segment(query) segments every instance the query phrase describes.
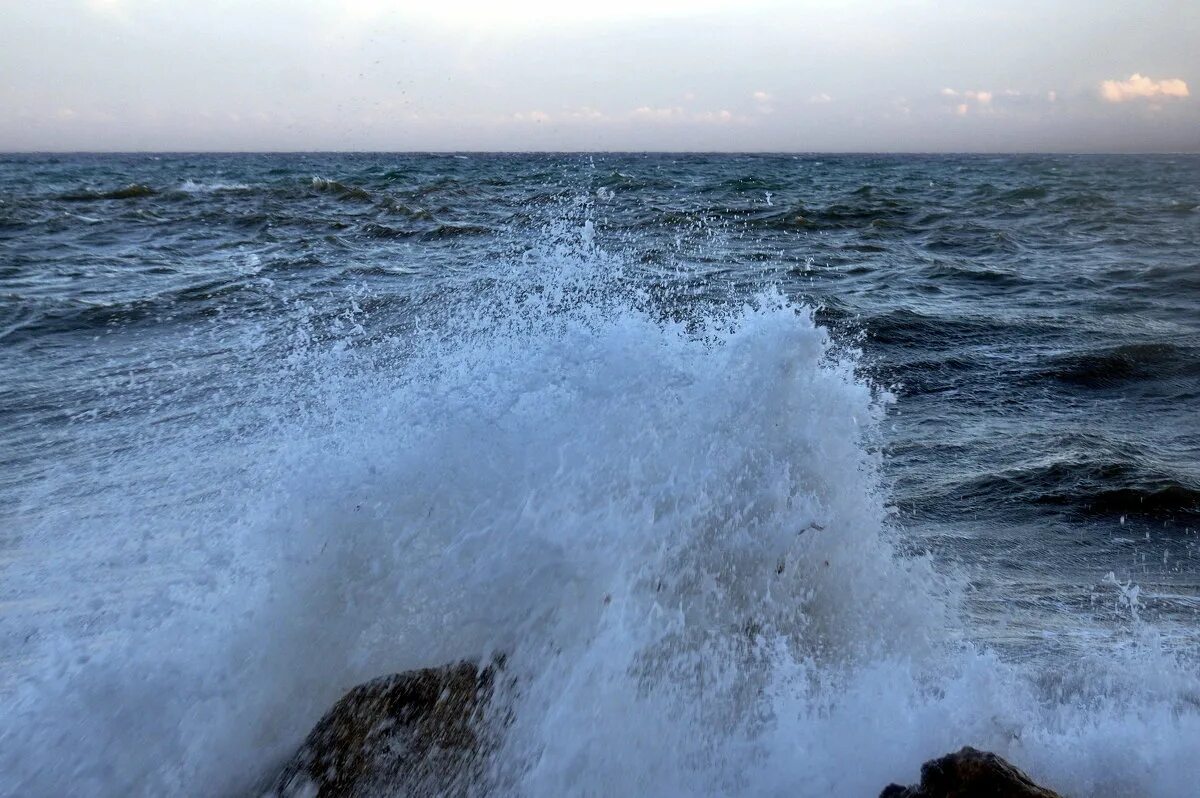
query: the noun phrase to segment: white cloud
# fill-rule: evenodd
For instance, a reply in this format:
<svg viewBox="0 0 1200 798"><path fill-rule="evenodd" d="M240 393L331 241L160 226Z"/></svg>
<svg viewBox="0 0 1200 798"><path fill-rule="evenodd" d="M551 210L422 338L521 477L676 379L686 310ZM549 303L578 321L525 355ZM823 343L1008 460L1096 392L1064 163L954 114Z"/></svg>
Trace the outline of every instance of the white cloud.
<svg viewBox="0 0 1200 798"><path fill-rule="evenodd" d="M774 113L773 96L765 90L758 90L753 92L751 96L755 104L755 109L759 114L768 115Z"/></svg>
<svg viewBox="0 0 1200 798"><path fill-rule="evenodd" d="M808 102L815 104L824 104L832 102L832 98L828 93L821 92L810 97Z"/></svg>
<svg viewBox="0 0 1200 798"><path fill-rule="evenodd" d="M670 125L748 123L751 117L739 115L725 109L701 111L690 111L681 106L657 106L643 105L623 113L609 114L590 106L564 107L561 112L552 114L541 110L516 112L504 117L518 123L529 124L555 123L560 126L617 125L628 122Z"/></svg>
<svg viewBox="0 0 1200 798"><path fill-rule="evenodd" d="M646 121L660 123L697 123L716 124L743 123L749 121L748 117L737 115L727 109L693 112L689 112L679 106L661 107L641 106L633 110L629 115L634 121Z"/></svg>
<svg viewBox="0 0 1200 798"><path fill-rule="evenodd" d="M981 106L991 105L995 95L992 91L979 89L973 90L957 90L953 88L947 87L940 90L940 94L944 97L959 100L965 100L972 101ZM956 110L956 112L961 114L967 112ZM966 103L960 103L956 104L960 107Z"/></svg>
<svg viewBox="0 0 1200 798"><path fill-rule="evenodd" d="M976 90L958 90L948 87L940 89L940 94L945 97L952 98L963 98L974 101L982 105L990 104L994 98L994 92L980 89ZM1012 93L1010 89L1008 93Z"/></svg>
<svg viewBox="0 0 1200 798"><path fill-rule="evenodd" d="M658 121L668 121L682 118L684 114L684 108L676 106L657 108L649 106L641 106L634 109L632 113L633 117L638 119Z"/></svg>
<svg viewBox="0 0 1200 798"><path fill-rule="evenodd" d="M519 122L545 123L551 121L551 117L547 112L537 110L526 112L521 112L513 114L513 119Z"/></svg>
<svg viewBox="0 0 1200 798"><path fill-rule="evenodd" d="M1056 90L1006 88L988 89L958 89L947 87L938 91L945 111L959 116L976 115L998 118L1020 114L1028 115L1049 112L1049 107L1060 99Z"/></svg>
<svg viewBox="0 0 1200 798"><path fill-rule="evenodd" d="M1139 99L1163 97L1178 98L1185 98L1189 96L1189 90L1186 82L1178 78L1155 80L1135 72L1128 80L1104 80L1100 86L1101 97L1107 102L1118 103Z"/></svg>
<svg viewBox="0 0 1200 798"><path fill-rule="evenodd" d="M723 110L706 112L694 116L697 121L718 123L723 124L729 123L735 120L735 116L730 111L722 109Z"/></svg>
<svg viewBox="0 0 1200 798"><path fill-rule="evenodd" d="M583 106L569 111L570 117L574 119L593 121L599 121L605 118L604 113L596 109L589 106Z"/></svg>

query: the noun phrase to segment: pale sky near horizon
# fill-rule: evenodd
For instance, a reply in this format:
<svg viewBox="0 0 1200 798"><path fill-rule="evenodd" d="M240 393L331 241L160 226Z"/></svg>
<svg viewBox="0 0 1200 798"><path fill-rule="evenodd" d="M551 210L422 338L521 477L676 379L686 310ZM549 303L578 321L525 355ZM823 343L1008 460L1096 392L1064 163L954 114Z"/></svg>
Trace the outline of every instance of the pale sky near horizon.
<svg viewBox="0 0 1200 798"><path fill-rule="evenodd" d="M1195 0L957 0L843 0L592 0L588 2L448 0L0 0L0 150L383 150L1052 151L1200 151L1200 3Z"/></svg>

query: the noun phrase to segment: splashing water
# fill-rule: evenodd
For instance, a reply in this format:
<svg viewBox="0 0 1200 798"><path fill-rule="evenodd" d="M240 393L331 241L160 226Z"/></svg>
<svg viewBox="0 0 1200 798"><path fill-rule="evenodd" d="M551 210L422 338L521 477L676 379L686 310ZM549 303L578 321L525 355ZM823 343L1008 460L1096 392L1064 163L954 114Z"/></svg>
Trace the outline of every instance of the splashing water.
<svg viewBox="0 0 1200 798"><path fill-rule="evenodd" d="M1117 591L1117 606L1126 611L1134 624L1140 623L1140 587L1129 580L1123 583L1116 576L1112 571L1105 576L1104 582L1115 587Z"/></svg>
<svg viewBox="0 0 1200 798"><path fill-rule="evenodd" d="M836 349L809 311L768 290L745 304L679 306L635 288L621 258L598 248L590 220L579 233L553 235L523 258L491 268L485 286L440 296L409 329L388 333L349 307L332 342L301 323L281 372L246 387L274 411L248 418L236 435L180 434L153 438L112 465L116 473L79 488L88 508L44 509L25 539L63 546L64 569L117 596L134 569L162 580L112 611L101 631L65 625L45 641L4 697L0 743L0 792L13 795L230 794L245 791L289 753L324 709L351 685L381 673L504 652L518 688L496 712L512 718L480 791L517 795L872 795L891 780L912 781L922 760L965 744L998 750L1056 789L1078 795L1185 795L1200 777L1194 749L1200 734L1200 675L1142 636L1137 645L1049 674L958 642L960 578L937 573L928 559L900 554L881 479L878 428L890 399L856 377L854 358ZM46 573L11 568L13 579L35 582Z"/></svg>

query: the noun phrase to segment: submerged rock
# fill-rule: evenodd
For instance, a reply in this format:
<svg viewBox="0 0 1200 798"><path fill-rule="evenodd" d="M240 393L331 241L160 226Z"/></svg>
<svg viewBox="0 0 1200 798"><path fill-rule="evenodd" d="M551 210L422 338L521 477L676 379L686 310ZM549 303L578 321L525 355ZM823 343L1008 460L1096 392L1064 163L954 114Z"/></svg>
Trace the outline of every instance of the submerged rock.
<svg viewBox="0 0 1200 798"><path fill-rule="evenodd" d="M353 688L320 720L266 793L281 798L325 798L379 794L443 794L460 792L476 779L487 744L482 714L491 697L499 663L483 667L465 662L443 667L423 669L378 678Z"/></svg>
<svg viewBox="0 0 1200 798"><path fill-rule="evenodd" d="M926 762L921 769L921 781L919 785L906 787L893 784L881 791L880 798L1062 798L1057 793L1037 785L1023 773L998 755L964 746L960 751Z"/></svg>

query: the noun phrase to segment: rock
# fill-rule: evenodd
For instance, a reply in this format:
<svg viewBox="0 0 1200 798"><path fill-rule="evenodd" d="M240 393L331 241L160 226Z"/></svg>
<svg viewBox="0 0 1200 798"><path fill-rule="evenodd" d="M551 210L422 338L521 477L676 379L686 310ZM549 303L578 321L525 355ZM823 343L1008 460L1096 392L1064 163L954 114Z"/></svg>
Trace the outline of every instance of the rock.
<svg viewBox="0 0 1200 798"><path fill-rule="evenodd" d="M493 691L496 674L502 661L484 667L468 662L401 673L375 679L353 688L320 720L265 794L282 798L324 798L371 795L377 793L414 795L458 793L477 777L488 745L483 715Z"/></svg>
<svg viewBox="0 0 1200 798"><path fill-rule="evenodd" d="M890 785L880 794L880 798L1062 798L1057 793L1037 785L1022 772L998 755L964 746L960 751L925 763L921 769L921 784L913 786Z"/></svg>

